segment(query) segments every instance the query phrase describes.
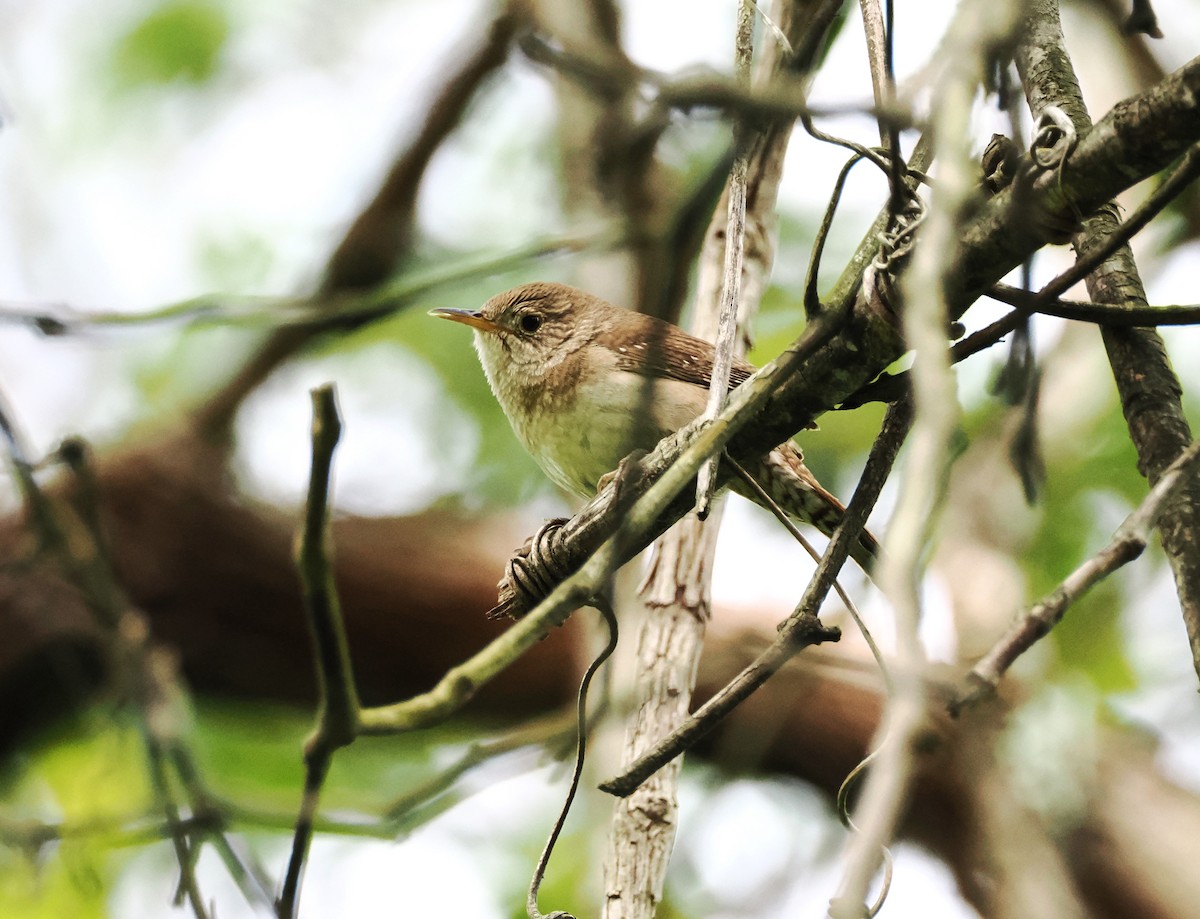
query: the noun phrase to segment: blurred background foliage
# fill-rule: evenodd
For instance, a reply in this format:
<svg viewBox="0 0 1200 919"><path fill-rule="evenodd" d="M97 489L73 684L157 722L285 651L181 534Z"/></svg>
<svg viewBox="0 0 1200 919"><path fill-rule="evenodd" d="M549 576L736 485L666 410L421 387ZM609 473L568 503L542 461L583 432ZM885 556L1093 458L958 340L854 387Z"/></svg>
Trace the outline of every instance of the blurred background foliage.
<svg viewBox="0 0 1200 919"><path fill-rule="evenodd" d="M339 231L373 187L397 137L410 131L462 24L487 16L482 4L359 1L330 8L317 2L55 1L3 6L0 70L8 110L0 137L0 168L9 196L0 267L4 299L136 315L203 295L217 315L261 294L236 324L217 318L103 325L71 338L48 339L9 324L0 329L0 361L13 404L42 451L70 432L111 444L170 423L249 354L272 302L308 290ZM425 317L430 306L478 304L497 291L534 277L571 281L575 255L511 260L488 273L440 283L390 318L324 341L271 380L245 409L237 431L240 484L255 498L294 509L306 473L307 385L338 379L349 428L337 464L343 509L384 515L446 503L476 511L532 506L531 516L567 507L515 441L489 392L463 329ZM170 913L172 861L145 858L143 841L105 827L148 809L152 796L138 730L113 699L45 733L4 764L2 820L60 822L99 830L46 846L0 847L0 915L18 917L154 916ZM420 254L399 279L505 254L571 230L559 201L552 101L542 78L518 57L495 80L435 160L420 201ZM683 829L665 916L773 916L823 902L811 880L830 877L841 837L825 799L791 781L689 770ZM1160 557L1149 552L1134 577L1111 579L1087 596L1022 668L1048 694L1067 688L1077 726L1113 712L1175 735L1173 775L1200 789L1200 718L1161 694L1192 695L1186 649ZM1047 399L1076 400L1071 423L1041 425L1048 475L1035 506L1012 503L1013 529L999 537L1017 561L1026 599L1046 592L1098 546L1145 493L1111 383L1102 373L1055 384L1055 361L1076 362L1075 350L1060 347L1065 323L1038 323L1037 348L1048 369ZM481 778L452 794L476 798L385 851L393 864L427 846L443 875L479 886L480 915L513 915L565 773L528 752L491 787ZM210 791L260 815L246 842L270 865L281 864L301 777L298 750L311 722L309 712L201 698L187 727ZM438 770L482 729L472 722L386 741L361 741L337 756L325 802L347 824L334 841L370 837L368 815ZM783 195L776 274L755 324L754 360L764 362L798 336L804 266L838 155L810 143L797 143L795 178ZM647 12L625 3L636 58L655 48L654 66L725 62L734 6L714 2ZM1004 456L1014 411L990 392L1004 355L984 353L960 368L964 464L987 459L995 487L1021 494ZM882 418L881 405L826 416L803 443L811 468L841 494L851 488ZM592 802L560 848L544 899L585 913L596 898L586 871L606 804ZM943 869L902 845L891 914L969 915ZM663 145L678 188L695 183L722 146L720 125L703 119L674 128ZM1186 292L1158 280L1177 276L1175 244L1196 249L1179 215L1138 249L1156 302L1186 301ZM830 283L881 202L880 182L853 182L821 275ZM315 854L310 871L314 916L331 888L365 905L343 860ZM737 841L743 878L713 882L718 838ZM1182 330L1169 339L1186 382L1196 383L1197 344ZM388 882L395 910L423 908L414 879L403 872ZM830 52L833 62L859 53L857 21ZM899 54L914 69L932 41L911 35ZM796 581L782 577L772 614L786 611ZM1037 276L1054 274L1067 256L1053 252L1038 258ZM662 22L690 21L663 46ZM973 328L995 317L983 305L967 316ZM749 560L725 562L734 586ZM726 587L717 604L737 606L737 592ZM734 830L749 808L758 823ZM241 915L221 901L218 916ZM933 581L955 576L934 566ZM869 141L872 124L853 127Z"/></svg>
<svg viewBox="0 0 1200 919"><path fill-rule="evenodd" d="M184 0L161 4L138 19L127 32L119 37L112 51L111 70L122 87L158 89L173 84L205 84L217 74L222 51L229 37L231 26L225 8L220 4Z"/></svg>

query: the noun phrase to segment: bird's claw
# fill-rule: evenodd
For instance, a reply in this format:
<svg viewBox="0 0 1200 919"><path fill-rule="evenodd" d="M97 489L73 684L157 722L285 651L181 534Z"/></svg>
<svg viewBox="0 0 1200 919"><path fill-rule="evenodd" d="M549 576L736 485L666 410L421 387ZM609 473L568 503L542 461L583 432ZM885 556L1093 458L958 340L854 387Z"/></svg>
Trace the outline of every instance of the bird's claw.
<svg viewBox="0 0 1200 919"><path fill-rule="evenodd" d="M641 480L643 476L643 470L641 466L641 460L647 455L647 451L642 449L636 449L621 459L616 469L602 476L597 483L597 492L604 491L611 483L614 487L614 503L620 504L624 492L628 491L632 485Z"/></svg>
<svg viewBox="0 0 1200 919"><path fill-rule="evenodd" d="M557 533L567 522L569 518L557 517L547 521L515 551L505 566L505 572L497 586L502 596L507 588L526 599L525 609L533 608L568 573L558 557L561 537ZM505 618L506 612L500 603L486 614L489 619Z"/></svg>

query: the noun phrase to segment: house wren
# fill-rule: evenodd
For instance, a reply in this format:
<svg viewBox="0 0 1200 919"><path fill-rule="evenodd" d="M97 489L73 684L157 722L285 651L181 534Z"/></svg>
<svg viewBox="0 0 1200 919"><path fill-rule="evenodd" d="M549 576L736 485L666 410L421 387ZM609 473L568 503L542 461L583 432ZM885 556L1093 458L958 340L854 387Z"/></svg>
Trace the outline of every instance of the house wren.
<svg viewBox="0 0 1200 919"><path fill-rule="evenodd" d="M620 308L583 291L558 283L534 282L491 297L479 310L440 308L430 314L472 326L477 351L492 390L525 448L556 484L585 498L594 496L601 482L632 450L651 450L661 439L700 416L705 410L715 351L712 345L660 319ZM846 510L807 470L798 447L789 442L743 468L787 514L830 535ZM865 531L850 554L866 568L879 551L875 539ZM745 381L756 369L744 361L734 361L729 387ZM737 478L730 487L762 505L760 494Z"/></svg>

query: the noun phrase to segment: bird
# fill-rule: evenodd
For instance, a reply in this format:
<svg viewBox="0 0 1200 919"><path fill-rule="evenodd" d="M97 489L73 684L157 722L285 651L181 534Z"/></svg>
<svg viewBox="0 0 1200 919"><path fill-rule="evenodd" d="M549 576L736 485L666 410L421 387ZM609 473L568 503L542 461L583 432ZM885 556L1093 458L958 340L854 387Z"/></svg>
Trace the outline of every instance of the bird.
<svg viewBox="0 0 1200 919"><path fill-rule="evenodd" d="M564 489L585 499L593 497L630 453L651 450L662 439L700 416L706 407L715 353L714 346L659 318L624 309L580 289L559 283L539 281L523 284L496 295L475 310L447 307L432 309L430 315L467 325L473 329L474 345L490 387L521 443L551 480ZM830 536L845 515L845 507L807 470L799 447L789 440L743 468L784 513ZM879 551L876 539L865 529L849 554L868 571ZM753 365L735 358L730 375L730 390L755 373ZM729 487L756 503L770 507L758 490L735 476Z"/></svg>

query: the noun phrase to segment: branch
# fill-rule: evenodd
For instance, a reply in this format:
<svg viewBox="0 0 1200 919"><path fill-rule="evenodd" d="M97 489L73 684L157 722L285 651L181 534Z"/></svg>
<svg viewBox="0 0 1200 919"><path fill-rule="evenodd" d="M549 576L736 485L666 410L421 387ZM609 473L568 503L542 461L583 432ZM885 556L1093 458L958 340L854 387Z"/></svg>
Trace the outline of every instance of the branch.
<svg viewBox="0 0 1200 919"><path fill-rule="evenodd" d="M777 195L783 160L791 134L791 118L764 124L739 117L733 127L733 162L725 164L728 176L722 201L706 213L707 226L696 276L691 332L718 344L706 418L717 415L727 391L729 357L744 350L745 326L758 308L773 262ZM721 504L704 520L704 509L683 518L654 545L652 559L638 592L642 603L634 700L626 724L622 764L632 762L665 735L675 730L688 716L711 611L710 577ZM627 798L615 802L604 873L605 897L601 915L628 918L653 916L660 902L676 832L678 808L677 782L682 760L677 757ZM782 52L810 32L826 33L828 22L812 16L811 5L801 2L776 3L765 19L778 18L785 32L767 36L751 75L751 44L755 6L745 1L740 5L734 44L736 78L746 86L776 81L780 70L796 62ZM701 469L709 492L697 502L705 509L717 483L715 455Z"/></svg>
<svg viewBox="0 0 1200 919"><path fill-rule="evenodd" d="M1166 167L1200 138L1200 61L1198 57L1153 88L1119 103L1080 143L1062 169L1038 175L1017 200L1011 187L990 200L960 232L947 279L948 319L957 319L971 303L1051 238L1027 219L1030 200L1064 219L1078 209L1088 213L1117 193ZM892 319L861 293L858 273L850 272L839 282L829 312L845 317L836 337L829 335L816 348L806 335L806 346L791 348L738 389L754 388L754 395L741 401L735 393L730 402L753 414L753 426L741 420L728 448L736 460L756 459L844 400L903 354L904 346ZM611 485L557 532L555 560L566 571L576 570L619 526L615 486ZM641 464L646 476L625 486L626 497L634 500L646 493L695 430L689 427L679 436L666 439ZM496 614L519 616L533 605L527 596L520 595L507 574L500 587ZM629 544L622 563L691 508L684 499L664 507L665 517L644 533L646 541ZM870 260L870 248L865 246L865 258L855 257L856 272ZM518 559L512 565L531 565L530 560ZM548 584L558 580L544 571Z"/></svg>
<svg viewBox="0 0 1200 919"><path fill-rule="evenodd" d="M994 344L1018 327L1025 318L1035 313L1114 326L1143 326L1192 324L1200 322L1200 305L1153 307L1124 301L1099 304L1060 300L1058 296L1087 276L1142 229L1185 189L1200 172L1200 147L1192 146L1168 178L1121 224L1096 243L1068 269L1059 274L1036 293L998 283L988 290L987 297L1018 307L1013 312L955 344L951 349L951 362L958 362ZM911 370L892 375L885 373L845 400L840 407L845 410L876 401L892 401L907 390Z"/></svg>
<svg viewBox="0 0 1200 919"><path fill-rule="evenodd" d="M724 232L723 275L717 308L714 359L707 402L702 416L705 421L714 419L726 400L733 362L742 296L743 268L746 258L747 191L751 129L742 121L735 125L735 157L731 168L726 192L727 204ZM735 39L735 71L739 81L749 86L754 24L753 0L740 0ZM698 477L696 506L699 519L707 517L715 491L719 456L712 456L701 466ZM711 313L697 319L698 323L711 325Z"/></svg>
<svg viewBox="0 0 1200 919"><path fill-rule="evenodd" d="M1151 484L1186 450L1193 437L1181 405L1181 385L1170 365L1162 339L1154 329L1101 327L1101 333L1114 375L1131 439L1138 453L1138 468ZM1037 0L1031 6L1030 26L1018 49L1017 60L1031 108L1037 113L1052 104L1069 113L1076 132L1088 132L1071 161L1085 155L1085 148L1096 135L1104 136L1115 130L1112 113L1092 128L1064 44L1056 0ZM1160 528L1163 548L1173 573L1196 672L1200 676L1200 527L1200 487L1189 487L1161 513ZM1081 261L1094 268L1087 276L1088 293L1095 303L1146 305L1145 292L1129 247L1105 245L1104 240L1113 238L1117 227L1115 208L1110 206L1089 217L1072 242ZM1200 98L1200 67L1195 59L1163 83L1190 86L1193 110ZM1151 89L1142 109L1128 111L1129 122L1136 125L1143 112L1175 110L1175 102ZM1181 187L1197 167L1197 156L1193 149L1172 178L1171 188ZM1131 136L1121 146L1136 163L1139 150L1162 139ZM1200 124L1200 117L1192 112L1193 125Z"/></svg>
<svg viewBox="0 0 1200 919"><path fill-rule="evenodd" d="M746 698L759 688L799 651L813 644L838 640L841 632L821 626L817 613L864 526L867 518L887 479L911 422L911 407L906 401L890 407L841 524L834 533L795 611L779 628L777 637L770 646L677 728L625 768L621 774L601 784L601 790L622 797L629 795L657 770L690 747L720 723Z"/></svg>
<svg viewBox="0 0 1200 919"><path fill-rule="evenodd" d="M1194 466L1200 457L1200 439L1194 443L1165 471L1140 505L1123 521L1107 544L1094 556L1078 567L1048 594L1020 613L1008 630L976 664L966 678L966 685L948 706L955 717L966 707L994 694L1002 677L1020 655L1027 651L1062 619L1068 609L1094 585L1142 554L1153 530L1168 504L1188 486L1196 483Z"/></svg>
<svg viewBox="0 0 1200 919"><path fill-rule="evenodd" d="M593 249L608 251L624 244L619 235L602 232L543 237L494 255L477 253L444 261L427 269L415 270L365 291L353 291L297 297L248 296L223 293L208 294L140 313L113 311L79 311L66 304L0 304L0 322L29 325L49 337L59 337L94 328L118 329L165 323L202 327L218 326L273 329L297 328L311 335L351 332L373 322L387 319L437 289L527 266L532 261Z"/></svg>
<svg viewBox="0 0 1200 919"><path fill-rule="evenodd" d="M1099 325L1122 327L1144 327L1192 325L1200 323L1200 304L1166 305L1139 305L1135 303L1097 303L1057 298L1045 302L1039 292L1029 291L1003 284L997 284L987 293L990 298L1018 308L1012 313L1013 323L1030 312Z"/></svg>
<svg viewBox="0 0 1200 919"><path fill-rule="evenodd" d="M687 73L674 76L632 64L628 59L590 54L575 46L550 42L535 33L520 38L520 48L531 62L549 67L580 84L586 91L602 97L643 88L649 89L651 107L672 109L687 113L696 110L714 110L731 118L768 121L865 113L896 129L913 125L913 115L908 107L895 104L873 104L864 100L863 104L827 106L810 104L805 88L794 81L781 80L748 88L736 80L715 72L697 72L691 67ZM793 52L789 69L794 73L804 73L811 67L821 50L820 42L834 22L841 5L837 0L826 0L825 7L809 17L813 27Z"/></svg>
<svg viewBox="0 0 1200 919"><path fill-rule="evenodd" d="M1030 212L1045 215L1047 220L1073 226L1080 214L1091 214L1108 203L1114 196L1169 166L1200 138L1200 58L1194 58L1156 85L1115 105L1090 131L1081 134L1077 147L1061 168L1039 171L1027 187L1019 181L991 199L967 225L959 244L958 271L947 297L961 310L1003 276L995 274L997 267L1004 265L1006 273L1051 239L1044 222L1029 220Z"/></svg>
<svg viewBox="0 0 1200 919"><path fill-rule="evenodd" d="M892 605L896 626L893 688L854 820L855 830L845 842L843 874L828 913L837 919L876 914L880 904L868 910L867 891L894 834L917 771L914 754L928 704L924 673L927 662L919 634L922 607L920 591L933 525L942 507L959 409L945 334L954 309L947 293L955 266L955 243L978 181L971 155L970 125L973 99L984 79L988 49L1004 45L1019 22L1009 6L984 0L970 0L961 4L947 32L932 108L938 178L906 272L900 283L903 333L915 356L912 378L914 420L906 465L875 578Z"/></svg>
<svg viewBox="0 0 1200 919"><path fill-rule="evenodd" d="M312 466L305 515L296 555L303 588L304 604L313 638L319 693L317 727L304 745L305 779L300 811L295 823L292 849L277 910L280 919L291 919L296 915L301 877L311 842L321 790L335 751L351 743L357 735L359 706L330 556L329 519L329 491L333 453L342 432L333 386L326 385L313 390Z"/></svg>
<svg viewBox="0 0 1200 919"><path fill-rule="evenodd" d="M723 504L710 505L716 487L715 457L704 462L697 482L704 512L684 517L652 546L652 560L638 589L640 623L636 645L636 674L624 726L623 764L637 757L660 736L674 729L688 714L711 611L711 569ZM741 297L747 230L747 194L750 127L739 121L734 127L733 157L719 202L709 213L697 273L691 332L716 343L716 352L705 418L714 418L721 408L738 339L739 323L757 306L758 288ZM601 916L616 919L651 919L659 908L676 835L679 808L678 777L682 763L678 761L628 800L614 802L604 865L604 897ZM752 5L745 0L739 5L734 40L734 61L739 80L749 84L754 19ZM775 197L771 196L762 217L768 220ZM756 262L747 265L751 272L769 267Z"/></svg>
<svg viewBox="0 0 1200 919"><path fill-rule="evenodd" d="M307 751L338 748L353 739L359 705L332 564L329 525L329 496L333 455L341 435L342 426L333 385L326 384L313 390L312 463L304 520L297 551L297 561L308 622L313 635L319 690L319 717L316 732L306 743Z"/></svg>

